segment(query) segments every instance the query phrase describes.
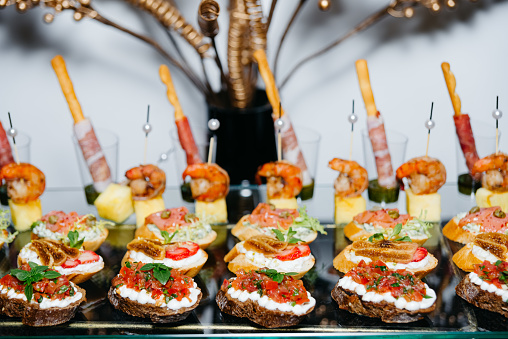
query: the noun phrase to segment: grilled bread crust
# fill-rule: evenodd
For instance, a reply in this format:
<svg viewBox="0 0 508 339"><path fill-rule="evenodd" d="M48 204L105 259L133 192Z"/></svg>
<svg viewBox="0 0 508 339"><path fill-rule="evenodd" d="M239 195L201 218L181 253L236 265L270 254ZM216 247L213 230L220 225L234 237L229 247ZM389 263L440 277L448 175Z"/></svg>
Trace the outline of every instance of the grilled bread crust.
<svg viewBox="0 0 508 339"><path fill-rule="evenodd" d="M481 287L471 282L468 275L456 286L456 291L457 295L477 307L490 311L498 313L508 318L508 304L499 296L494 293L483 290Z"/></svg>
<svg viewBox="0 0 508 339"><path fill-rule="evenodd" d="M454 217L443 227L442 232L444 236L453 241L464 244L467 244L474 241L475 235L474 233L465 230L460 227L459 226Z"/></svg>

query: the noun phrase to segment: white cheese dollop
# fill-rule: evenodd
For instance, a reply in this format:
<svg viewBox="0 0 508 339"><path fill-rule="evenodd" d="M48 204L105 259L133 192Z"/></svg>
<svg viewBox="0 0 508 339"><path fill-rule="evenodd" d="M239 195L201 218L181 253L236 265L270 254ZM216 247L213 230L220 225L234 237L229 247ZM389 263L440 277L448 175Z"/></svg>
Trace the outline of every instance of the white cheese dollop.
<svg viewBox="0 0 508 339"><path fill-rule="evenodd" d="M70 282L70 284L75 291L75 294L72 296L68 296L60 300L56 299L53 300L45 298L44 297L41 303L39 303L32 298L31 303L34 304L38 304L41 309L56 308L58 307L61 308L65 307L81 299L83 294L77 290L74 283ZM9 289L6 286L0 285L0 293L6 295L10 299L20 299L24 301L28 301L24 293L17 293L13 288Z"/></svg>
<svg viewBox="0 0 508 339"><path fill-rule="evenodd" d="M500 259L498 258L494 255L488 251L485 250L478 246L474 245L473 245L471 253L477 258L482 261L482 262L486 260L492 263L496 263L495 262Z"/></svg>
<svg viewBox="0 0 508 339"><path fill-rule="evenodd" d="M497 295L501 297L504 302L508 302L508 288L506 285L502 285L501 289L496 286L485 281L480 278L476 273L473 272L468 274L470 281L475 284L479 286L480 286L481 289L491 293L495 293Z"/></svg>
<svg viewBox="0 0 508 339"><path fill-rule="evenodd" d="M173 310L177 310L181 308L193 306L197 302L200 291L197 287L195 282L193 288L189 288L190 292L189 296L190 300L186 297L179 301L177 299L173 299L166 303L164 294L157 299L153 299L150 292L143 290L137 291L133 289L129 288L124 285L117 288L116 293L120 295L124 298L127 298L133 301L135 301L141 304L151 304L156 305L160 307L167 308Z"/></svg>

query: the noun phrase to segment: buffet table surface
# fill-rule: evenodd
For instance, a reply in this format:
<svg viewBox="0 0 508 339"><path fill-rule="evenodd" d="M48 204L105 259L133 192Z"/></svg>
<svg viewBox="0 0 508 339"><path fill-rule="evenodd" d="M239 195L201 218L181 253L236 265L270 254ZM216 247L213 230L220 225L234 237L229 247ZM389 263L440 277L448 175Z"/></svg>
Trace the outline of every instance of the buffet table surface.
<svg viewBox="0 0 508 339"><path fill-rule="evenodd" d="M309 215L317 217L325 226L328 235L320 235L310 246L316 261L314 268L303 278L306 287L317 301L314 311L298 326L281 329L264 329L245 319L237 318L221 313L215 302L215 296L223 280L232 276L223 260L224 255L233 247L237 240L230 234L231 225L218 225L214 227L218 234L217 240L207 250L209 259L195 280L203 293L203 298L197 309L184 321L172 324L153 324L148 320L129 316L113 308L106 297L112 279L120 270L120 262L126 250L126 245L133 237L135 228L133 217L123 225L110 226L108 238L98 251L105 261L105 268L81 286L87 290L87 301L74 319L63 325L44 328L33 328L23 325L19 319L0 316L0 334L14 336L112 336L130 334L134 335L243 337L248 336L370 336L413 335L417 337L456 338L483 337L508 338L508 320L500 315L473 307L455 295L455 287L464 275L451 261L451 257L461 246L442 237L441 228L444 223L459 212L468 210L475 205L474 198L460 194L455 184L447 184L440 191L442 198L442 223L435 225L432 238L423 245L439 260L438 267L424 279L437 292L437 303L435 311L420 321L408 324L386 324L378 320L352 314L339 309L329 294L340 277L332 265L332 259L350 242L343 236L343 227L333 225L333 187L316 185L313 199L301 203L307 206ZM42 197L43 214L53 210L73 211L96 214L95 207L87 205L82 188L54 188L46 191ZM232 224L245 212L250 212L259 201L264 201L264 190L249 186L232 187L228 202L233 208L229 213ZM14 242L0 251L0 277L16 266L16 257L21 247L30 240L30 232L19 234ZM179 188L166 189L164 196L166 207L185 205L192 208L193 204L182 201ZM405 197L402 191L399 200L399 209L405 211Z"/></svg>

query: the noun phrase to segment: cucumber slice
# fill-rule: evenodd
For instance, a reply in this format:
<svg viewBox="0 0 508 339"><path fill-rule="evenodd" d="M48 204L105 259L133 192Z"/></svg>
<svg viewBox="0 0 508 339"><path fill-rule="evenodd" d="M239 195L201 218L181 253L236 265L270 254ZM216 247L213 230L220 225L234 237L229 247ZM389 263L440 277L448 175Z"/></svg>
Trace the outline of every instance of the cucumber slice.
<svg viewBox="0 0 508 339"><path fill-rule="evenodd" d="M191 202L190 203L194 202L194 198L193 200L190 184L190 182L185 182L187 183L183 183L180 187L182 199L187 202Z"/></svg>
<svg viewBox="0 0 508 339"><path fill-rule="evenodd" d="M467 195L471 195L474 191L475 194L477 190L482 187L481 182L479 181L474 180L470 174L469 173L465 173L458 176L458 191L463 194Z"/></svg>
<svg viewBox="0 0 508 339"><path fill-rule="evenodd" d="M303 186L301 191L299 195L298 196L302 201L304 200L308 200L313 198L314 186L314 179L312 179L312 181L309 185Z"/></svg>
<svg viewBox="0 0 508 339"><path fill-rule="evenodd" d="M8 200L7 189L7 185L5 184L0 186L0 201L1 205L8 206Z"/></svg>
<svg viewBox="0 0 508 339"><path fill-rule="evenodd" d="M371 201L378 203L392 203L398 201L399 191L399 187L398 183L397 186L392 188L386 188L380 186L377 179L369 180L368 192L368 196Z"/></svg>

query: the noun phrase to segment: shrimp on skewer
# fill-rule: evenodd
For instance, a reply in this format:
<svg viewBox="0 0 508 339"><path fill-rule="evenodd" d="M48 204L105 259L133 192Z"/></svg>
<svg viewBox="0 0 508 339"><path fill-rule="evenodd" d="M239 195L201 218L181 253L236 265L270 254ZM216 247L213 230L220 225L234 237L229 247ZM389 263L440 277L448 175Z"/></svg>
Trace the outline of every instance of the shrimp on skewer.
<svg viewBox="0 0 508 339"><path fill-rule="evenodd" d="M482 186L489 190L497 192L504 192L508 191L508 155L501 153L493 154L476 161L472 169L472 175L475 175L479 173L485 172L482 177Z"/></svg>
<svg viewBox="0 0 508 339"><path fill-rule="evenodd" d="M146 200L151 199L160 195L164 192L166 184L166 175L161 169L154 165L150 164L132 168L125 173L125 176L130 180L129 185L132 191L133 199L136 200Z"/></svg>
<svg viewBox="0 0 508 339"><path fill-rule="evenodd" d="M269 199L288 199L296 197L300 192L302 188L302 172L299 167L285 161L276 161L274 162L270 162L263 165L258 169L256 176L256 180L260 185L261 181L260 176L267 177L267 195Z"/></svg>
<svg viewBox="0 0 508 339"><path fill-rule="evenodd" d="M192 178L190 186L193 198L200 201L212 202L225 197L229 191L229 183L230 181L228 173L218 165L213 163L198 163L190 165L186 168L182 175L184 180L188 175Z"/></svg>
<svg viewBox="0 0 508 339"><path fill-rule="evenodd" d="M3 166L0 172L0 176L1 180L5 180L7 184L7 193L10 199L15 203L20 204L24 204L37 199L42 195L45 189L45 177L44 173L34 166L27 163L10 163L10 164Z"/></svg>
<svg viewBox="0 0 508 339"><path fill-rule="evenodd" d="M355 161L339 159L340 158L335 158L330 161L328 166L332 169L341 172L334 183L335 195L344 198L350 198L360 196L362 193L368 186L368 175L366 169L361 166Z"/></svg>
<svg viewBox="0 0 508 339"><path fill-rule="evenodd" d="M408 178L410 187L413 193L417 195L436 193L440 187L444 185L446 181L446 170L443 164L437 159L425 156L411 159L399 167L396 172L397 179L401 184L403 178Z"/></svg>

